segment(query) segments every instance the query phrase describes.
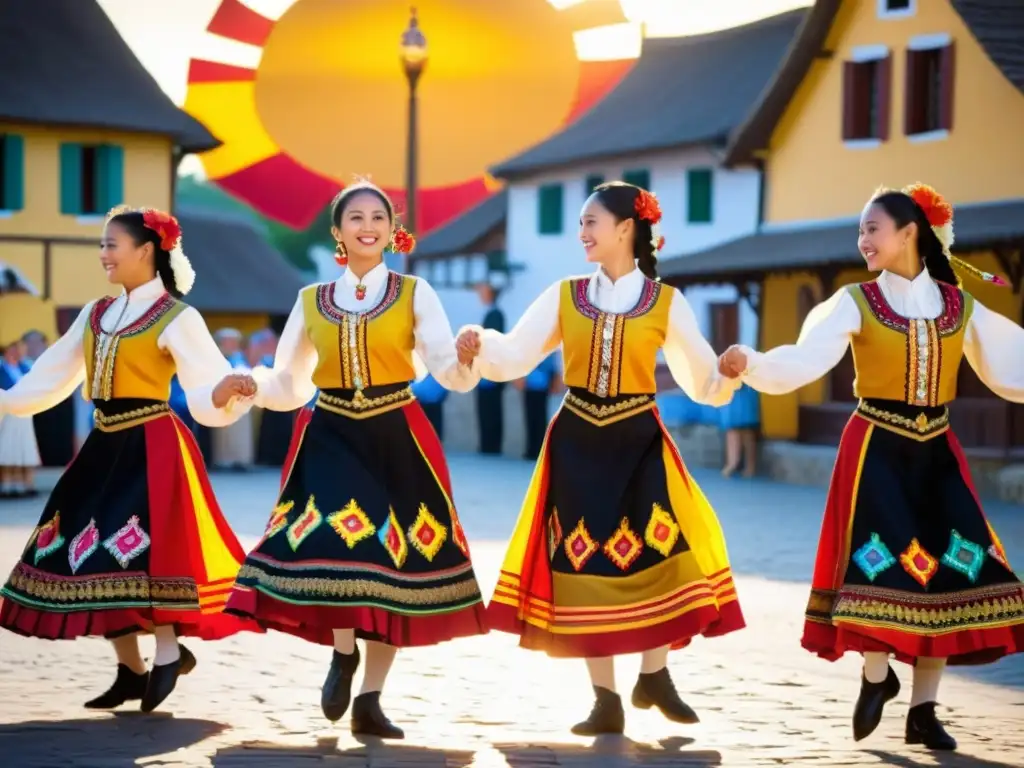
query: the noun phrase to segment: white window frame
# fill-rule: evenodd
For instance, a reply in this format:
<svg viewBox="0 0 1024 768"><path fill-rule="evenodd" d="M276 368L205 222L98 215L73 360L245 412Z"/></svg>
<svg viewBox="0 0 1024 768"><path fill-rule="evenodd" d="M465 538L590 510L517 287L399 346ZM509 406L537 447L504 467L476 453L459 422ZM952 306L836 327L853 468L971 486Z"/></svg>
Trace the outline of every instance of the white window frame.
<svg viewBox="0 0 1024 768"><path fill-rule="evenodd" d="M917 0L910 0L909 6L905 9L890 10L888 7L888 0L877 0L877 14L880 19L890 20L910 18L915 15L917 10Z"/></svg>

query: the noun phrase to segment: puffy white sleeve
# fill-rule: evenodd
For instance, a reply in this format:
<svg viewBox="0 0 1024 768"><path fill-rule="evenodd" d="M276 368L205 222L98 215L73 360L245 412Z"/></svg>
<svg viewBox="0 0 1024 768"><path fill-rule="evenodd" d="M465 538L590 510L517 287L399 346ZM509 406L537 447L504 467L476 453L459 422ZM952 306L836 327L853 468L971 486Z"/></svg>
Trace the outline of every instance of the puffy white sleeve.
<svg viewBox="0 0 1024 768"><path fill-rule="evenodd" d="M694 312L683 294L672 287L673 295L669 315L669 320L663 350L665 361L673 378L683 391L695 402L716 406L726 405L741 384L740 379L727 379L718 373L718 357L701 332Z"/></svg>
<svg viewBox="0 0 1024 768"><path fill-rule="evenodd" d="M747 347L740 347L747 356L747 369L741 378L752 388L766 394L784 394L800 388L822 377L841 361L850 342L851 335L860 331L861 315L856 301L845 286L827 300L817 306L808 314L796 343L777 347L762 354Z"/></svg>
<svg viewBox="0 0 1024 768"><path fill-rule="evenodd" d="M16 416L31 416L44 411L64 401L85 378L85 365L83 343L84 333L93 304L89 303L80 313L68 331L40 356L29 371L9 390L0 391L0 415L7 413Z"/></svg>
<svg viewBox="0 0 1024 768"><path fill-rule="evenodd" d="M967 361L985 385L1000 397L1013 402L1024 403L1024 329L1012 321L975 301L973 310L965 335L964 351Z"/></svg>
<svg viewBox="0 0 1024 768"><path fill-rule="evenodd" d="M470 366L461 365L458 360L454 337L447 314L435 290L425 280L417 279L413 297L413 308L415 320L415 354L438 383L447 389L458 392L467 392L473 389L479 381L480 377L477 364Z"/></svg>
<svg viewBox="0 0 1024 768"><path fill-rule="evenodd" d="M167 325L158 341L159 346L169 352L174 359L178 377L184 391L189 411L196 421L208 427L230 426L252 408L252 398L232 398L224 409L215 407L212 398L215 387L227 376L235 372L228 360L222 355L199 312L192 307L188 307Z"/></svg>
<svg viewBox="0 0 1024 768"><path fill-rule="evenodd" d="M251 372L259 387L255 399L255 405L271 410L289 412L306 405L317 392L312 377L318 358L316 350L306 331L302 295L300 292L286 323L279 341L272 370L260 365Z"/></svg>
<svg viewBox="0 0 1024 768"><path fill-rule="evenodd" d="M464 327L476 331L481 336L481 349L476 361L481 376L491 381L505 382L522 378L528 374L561 343L558 313L560 298L560 283L556 283L544 291L528 308L517 324L506 334L490 329L484 329L477 325Z"/></svg>

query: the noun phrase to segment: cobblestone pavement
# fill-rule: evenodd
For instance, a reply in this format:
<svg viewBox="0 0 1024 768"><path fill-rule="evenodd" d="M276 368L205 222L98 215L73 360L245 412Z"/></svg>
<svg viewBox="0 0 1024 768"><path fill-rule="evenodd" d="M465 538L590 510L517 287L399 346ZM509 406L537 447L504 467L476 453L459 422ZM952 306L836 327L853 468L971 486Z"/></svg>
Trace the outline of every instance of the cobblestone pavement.
<svg viewBox="0 0 1024 768"><path fill-rule="evenodd" d="M627 738L593 741L573 737L567 729L588 712L592 697L581 662L556 661L518 649L512 637L498 634L400 653L383 700L387 712L408 734L404 744L357 743L343 722L331 726L319 715L319 690L331 653L281 634L238 636L219 643L190 642L200 664L165 704L168 714L92 714L80 703L109 684L114 667L105 642L47 643L0 634L0 766L15 768L119 768L136 765L227 768L476 766L498 768L661 766L970 766L974 768L1024 767L1024 669L1016 659L948 675L943 684L941 714L962 745L958 754L933 754L903 745L902 728L909 698L909 670L899 667L905 691L888 709L882 727L867 741L855 745L850 735L850 716L860 677L856 658L828 665L799 649L801 618L824 492L741 479L726 482L709 472L695 475L719 511L729 542L749 629L714 641L700 640L672 657L671 669L681 693L703 717L700 726L677 726L651 713L627 710ZM500 459L452 458L457 500L471 540L482 584L489 595L530 469L529 465ZM245 545L252 546L262 529L276 487L275 473L214 476L219 498ZM16 560L43 503L39 499L0 504L0 571ZM1024 562L1024 508L993 505L988 510L1017 563ZM627 656L617 669L620 688L628 695L639 661Z"/></svg>

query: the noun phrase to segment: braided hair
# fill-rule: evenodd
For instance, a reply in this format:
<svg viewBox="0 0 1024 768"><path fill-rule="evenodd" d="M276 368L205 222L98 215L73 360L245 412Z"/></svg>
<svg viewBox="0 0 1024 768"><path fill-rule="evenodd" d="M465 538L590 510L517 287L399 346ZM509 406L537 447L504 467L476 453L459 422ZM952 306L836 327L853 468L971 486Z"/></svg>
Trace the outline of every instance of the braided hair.
<svg viewBox="0 0 1024 768"><path fill-rule="evenodd" d="M654 239L651 222L640 217L636 208L637 199L643 191L641 187L621 181L605 182L596 187L593 193L599 203L615 217L618 223L631 218L634 222L633 255L639 269L649 279L658 281L657 266L657 244Z"/></svg>

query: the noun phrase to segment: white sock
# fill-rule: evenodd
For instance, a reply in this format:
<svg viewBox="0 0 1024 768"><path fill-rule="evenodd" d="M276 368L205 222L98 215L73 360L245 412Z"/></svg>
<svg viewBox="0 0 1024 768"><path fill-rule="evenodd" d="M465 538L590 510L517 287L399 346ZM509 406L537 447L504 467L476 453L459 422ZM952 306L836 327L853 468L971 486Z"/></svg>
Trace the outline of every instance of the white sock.
<svg viewBox="0 0 1024 768"><path fill-rule="evenodd" d="M154 633L156 640L156 648L154 660L154 665L159 665L161 666L173 663L180 658L180 648L173 626L158 626L154 628Z"/></svg>
<svg viewBox="0 0 1024 768"><path fill-rule="evenodd" d="M386 679L394 661L397 651L396 647L373 641L366 641L366 657L363 672L363 678L360 690L360 695L382 691Z"/></svg>
<svg viewBox="0 0 1024 768"><path fill-rule="evenodd" d="M141 655L139 647L137 634L133 634L116 638L111 641L118 663L124 665L136 674L144 674L147 670L146 665Z"/></svg>
<svg viewBox="0 0 1024 768"><path fill-rule="evenodd" d="M864 655L864 677L871 683L880 683L885 681L888 675L889 659L889 654L880 652L866 652Z"/></svg>
<svg viewBox="0 0 1024 768"><path fill-rule="evenodd" d="M351 655L355 650L355 637L354 630L350 629L333 629L334 647L337 652L344 655Z"/></svg>
<svg viewBox="0 0 1024 768"><path fill-rule="evenodd" d="M591 680L593 686L600 687L616 693L616 688L614 668L614 656L609 657L591 658L586 658L585 660Z"/></svg>
<svg viewBox="0 0 1024 768"><path fill-rule="evenodd" d="M641 668L640 670L642 674L652 674L660 671L666 667L670 646L664 646L644 652L641 657Z"/></svg>
<svg viewBox="0 0 1024 768"><path fill-rule="evenodd" d="M946 660L942 658L926 657L919 657L914 668L912 694L910 706L913 707L922 704L937 701L937 695L939 686L945 666Z"/></svg>

